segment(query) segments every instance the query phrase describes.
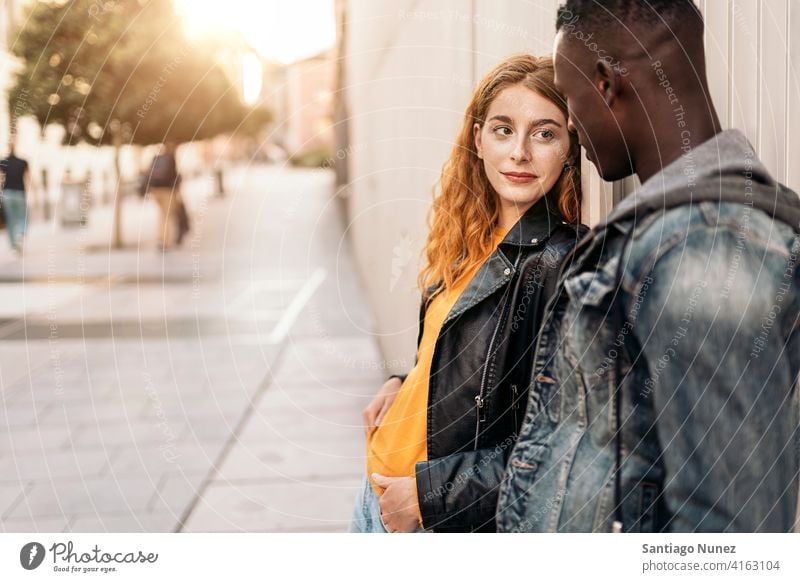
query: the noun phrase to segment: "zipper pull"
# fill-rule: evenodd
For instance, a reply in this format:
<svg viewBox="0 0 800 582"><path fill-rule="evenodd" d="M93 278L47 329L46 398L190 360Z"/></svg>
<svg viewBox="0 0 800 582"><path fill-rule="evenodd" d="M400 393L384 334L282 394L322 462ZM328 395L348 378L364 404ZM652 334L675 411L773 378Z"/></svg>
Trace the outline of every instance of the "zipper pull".
<svg viewBox="0 0 800 582"><path fill-rule="evenodd" d="M512 404L513 420L514 424L513 429L515 433L519 430L518 415L518 396L517 387L516 383L511 385L512 395Z"/></svg>
<svg viewBox="0 0 800 582"><path fill-rule="evenodd" d="M474 450L478 449L479 436L480 432L481 414L481 410L483 406L483 400L480 395L475 396L475 400L477 408L477 413L475 434L474 443Z"/></svg>
<svg viewBox="0 0 800 582"><path fill-rule="evenodd" d="M485 411L483 410L485 401L479 394L475 399L479 414L479 418L480 422L485 421Z"/></svg>
<svg viewBox="0 0 800 582"><path fill-rule="evenodd" d="M475 397L475 403L478 407L478 415L480 418L482 423L486 418L483 408L484 401L480 394L479 395Z"/></svg>

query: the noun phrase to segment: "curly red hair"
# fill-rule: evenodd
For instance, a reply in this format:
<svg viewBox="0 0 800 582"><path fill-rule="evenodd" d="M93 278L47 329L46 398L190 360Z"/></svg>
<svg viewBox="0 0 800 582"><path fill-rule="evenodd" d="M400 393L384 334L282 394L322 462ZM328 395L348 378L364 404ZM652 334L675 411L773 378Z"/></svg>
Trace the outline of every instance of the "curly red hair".
<svg viewBox="0 0 800 582"><path fill-rule="evenodd" d="M475 148L473 133L474 123L483 125L491 103L505 88L519 84L543 96L558 106L566 120L568 112L564 98L555 88L552 58L523 54L507 59L483 78L473 95L465 113L462 125L451 153L443 168L439 183L439 193L435 197L429 216L430 230L425 249L426 264L419 274L418 283L424 294L431 286L438 290L451 288L460 277L480 264L491 251L493 234L499 218L499 204L497 196L490 184ZM558 190L558 205L565 222L579 223L582 194L580 187L579 146L576 135L570 134L569 162L553 189Z"/></svg>

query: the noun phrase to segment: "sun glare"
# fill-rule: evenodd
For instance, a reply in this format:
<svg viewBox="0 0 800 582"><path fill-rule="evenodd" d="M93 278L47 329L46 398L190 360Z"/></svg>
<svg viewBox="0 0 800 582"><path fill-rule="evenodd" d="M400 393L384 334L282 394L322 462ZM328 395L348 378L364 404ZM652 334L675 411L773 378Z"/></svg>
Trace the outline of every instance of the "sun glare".
<svg viewBox="0 0 800 582"><path fill-rule="evenodd" d="M227 0L223 3L216 0L174 0L178 11L184 19L187 33L194 37L201 37L206 34L213 34L226 29L240 32L251 46L263 57L284 63L288 63L317 54L333 46L335 39L335 21L333 0L257 0Z"/></svg>

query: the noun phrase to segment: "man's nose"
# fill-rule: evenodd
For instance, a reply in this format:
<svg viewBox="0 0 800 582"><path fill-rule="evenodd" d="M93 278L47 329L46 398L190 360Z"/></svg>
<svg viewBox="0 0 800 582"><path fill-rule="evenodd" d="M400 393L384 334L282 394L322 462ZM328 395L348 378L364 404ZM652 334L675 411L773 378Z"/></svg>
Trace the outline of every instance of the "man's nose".
<svg viewBox="0 0 800 582"><path fill-rule="evenodd" d="M570 133L577 133L577 130L573 122L573 118L571 114L568 118L567 124L567 128Z"/></svg>

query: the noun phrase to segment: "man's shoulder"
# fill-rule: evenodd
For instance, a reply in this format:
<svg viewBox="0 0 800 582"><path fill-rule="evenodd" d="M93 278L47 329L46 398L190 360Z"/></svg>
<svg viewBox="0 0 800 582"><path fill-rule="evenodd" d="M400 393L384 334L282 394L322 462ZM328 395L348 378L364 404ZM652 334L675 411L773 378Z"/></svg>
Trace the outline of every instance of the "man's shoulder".
<svg viewBox="0 0 800 582"><path fill-rule="evenodd" d="M733 289L753 288L743 295L750 297L759 289L763 291L780 277L787 259L793 255L793 246L798 244L793 230L786 224L774 220L763 212L730 203L708 204L693 204L691 209L677 209L677 216L668 216L672 211L656 218L639 232L623 252L623 286L630 291L638 289L642 282L657 280L671 288L693 287L698 281L703 281L704 288L717 290L731 296ZM672 230L677 221L681 226L676 230Z"/></svg>
<svg viewBox="0 0 800 582"><path fill-rule="evenodd" d="M772 232L791 233L793 228L783 221L772 217L756 203L722 199L715 201L708 200L665 207L662 211L654 212L638 221L630 220L627 225L634 230L632 240L636 246L646 250L655 246L661 248L679 244L687 238L698 232L721 233L732 230L742 238L760 238L759 234Z"/></svg>

